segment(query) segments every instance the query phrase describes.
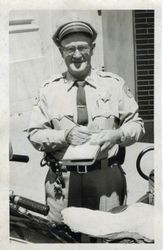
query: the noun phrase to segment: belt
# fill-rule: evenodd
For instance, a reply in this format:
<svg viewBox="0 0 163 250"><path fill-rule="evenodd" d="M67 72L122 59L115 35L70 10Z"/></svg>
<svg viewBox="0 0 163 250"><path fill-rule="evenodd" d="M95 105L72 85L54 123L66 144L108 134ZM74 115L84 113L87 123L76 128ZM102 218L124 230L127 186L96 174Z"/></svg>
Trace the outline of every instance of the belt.
<svg viewBox="0 0 163 250"><path fill-rule="evenodd" d="M67 171L80 173L82 174L83 172L83 174L88 172L91 171L99 169L103 168L102 167L102 160L96 160L94 164L86 166L81 165L73 166L75 165L71 166L66 166ZM122 165L124 161L125 155L125 148L123 147L119 147L119 149L117 155L111 157L107 160L107 164L104 164L108 167L109 167L115 164L118 165Z"/></svg>
<svg viewBox="0 0 163 250"><path fill-rule="evenodd" d="M95 161L95 163L91 165L72 165L66 166L67 171L74 172L81 174L85 174L85 173L99 169L102 169L105 165L105 167L109 167L111 166L120 164L116 159L116 157L112 157L107 160L108 159L99 160ZM103 162L103 161L106 161L104 165Z"/></svg>
<svg viewBox="0 0 163 250"><path fill-rule="evenodd" d="M99 160L95 161L95 163L91 165L85 166L87 165L74 165L64 166L63 170L62 167L62 163L60 166L60 164L57 160L50 156L50 154L46 154L45 158L42 159L40 163L40 164L42 167L46 165L50 166L52 170L53 171L55 172L61 169L62 169L61 171L65 172L70 171L80 173L87 173L87 172L103 168L103 161L106 160L105 166L107 167L111 166L115 164L118 165L122 165L124 161L125 157L125 148L119 146L119 149L116 155L109 158L110 159Z"/></svg>

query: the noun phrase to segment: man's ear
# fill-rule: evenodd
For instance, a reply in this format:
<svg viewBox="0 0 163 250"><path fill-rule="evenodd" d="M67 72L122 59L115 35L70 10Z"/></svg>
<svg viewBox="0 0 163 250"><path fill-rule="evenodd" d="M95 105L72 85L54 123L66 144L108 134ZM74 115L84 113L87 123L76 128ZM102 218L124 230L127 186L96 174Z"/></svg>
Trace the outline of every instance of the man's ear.
<svg viewBox="0 0 163 250"><path fill-rule="evenodd" d="M91 48L91 53L93 56L93 52L96 45L95 43L92 43Z"/></svg>

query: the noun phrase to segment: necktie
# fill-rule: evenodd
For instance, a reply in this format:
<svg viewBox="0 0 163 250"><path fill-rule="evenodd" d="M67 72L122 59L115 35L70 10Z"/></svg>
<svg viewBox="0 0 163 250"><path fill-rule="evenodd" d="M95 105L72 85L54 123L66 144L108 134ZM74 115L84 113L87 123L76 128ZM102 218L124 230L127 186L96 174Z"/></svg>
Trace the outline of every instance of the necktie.
<svg viewBox="0 0 163 250"><path fill-rule="evenodd" d="M77 123L81 125L85 125L85 127L88 123L88 115L86 103L85 91L84 87L85 85L85 81L77 81L76 84L78 88L77 91Z"/></svg>

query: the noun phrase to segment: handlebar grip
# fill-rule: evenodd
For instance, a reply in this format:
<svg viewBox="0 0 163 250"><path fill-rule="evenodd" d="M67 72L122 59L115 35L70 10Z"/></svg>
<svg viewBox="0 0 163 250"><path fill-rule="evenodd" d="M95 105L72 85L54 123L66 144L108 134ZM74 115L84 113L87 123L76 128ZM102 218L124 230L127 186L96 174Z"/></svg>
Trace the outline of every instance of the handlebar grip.
<svg viewBox="0 0 163 250"><path fill-rule="evenodd" d="M27 163L29 161L29 157L27 155L23 155L13 154L12 159L11 157L10 161L25 162Z"/></svg>
<svg viewBox="0 0 163 250"><path fill-rule="evenodd" d="M13 196L12 199L13 203L22 207L28 209L32 211L46 216L48 213L50 208L48 207L50 206L45 205L35 201L19 196L15 195L17 196Z"/></svg>

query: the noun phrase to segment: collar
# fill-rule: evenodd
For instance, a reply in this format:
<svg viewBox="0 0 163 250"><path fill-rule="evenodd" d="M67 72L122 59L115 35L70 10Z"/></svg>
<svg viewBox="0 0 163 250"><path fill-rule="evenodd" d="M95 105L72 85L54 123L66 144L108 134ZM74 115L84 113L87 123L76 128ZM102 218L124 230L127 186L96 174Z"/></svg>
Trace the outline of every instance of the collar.
<svg viewBox="0 0 163 250"><path fill-rule="evenodd" d="M77 79L72 76L69 72L65 72L64 74L63 72L64 78L65 83L68 83L68 86L67 91L70 91L72 88L73 87L76 85L74 84ZM91 69L89 73L85 79L85 80L89 86L94 87L92 88L96 88L95 81L95 74L94 69Z"/></svg>

